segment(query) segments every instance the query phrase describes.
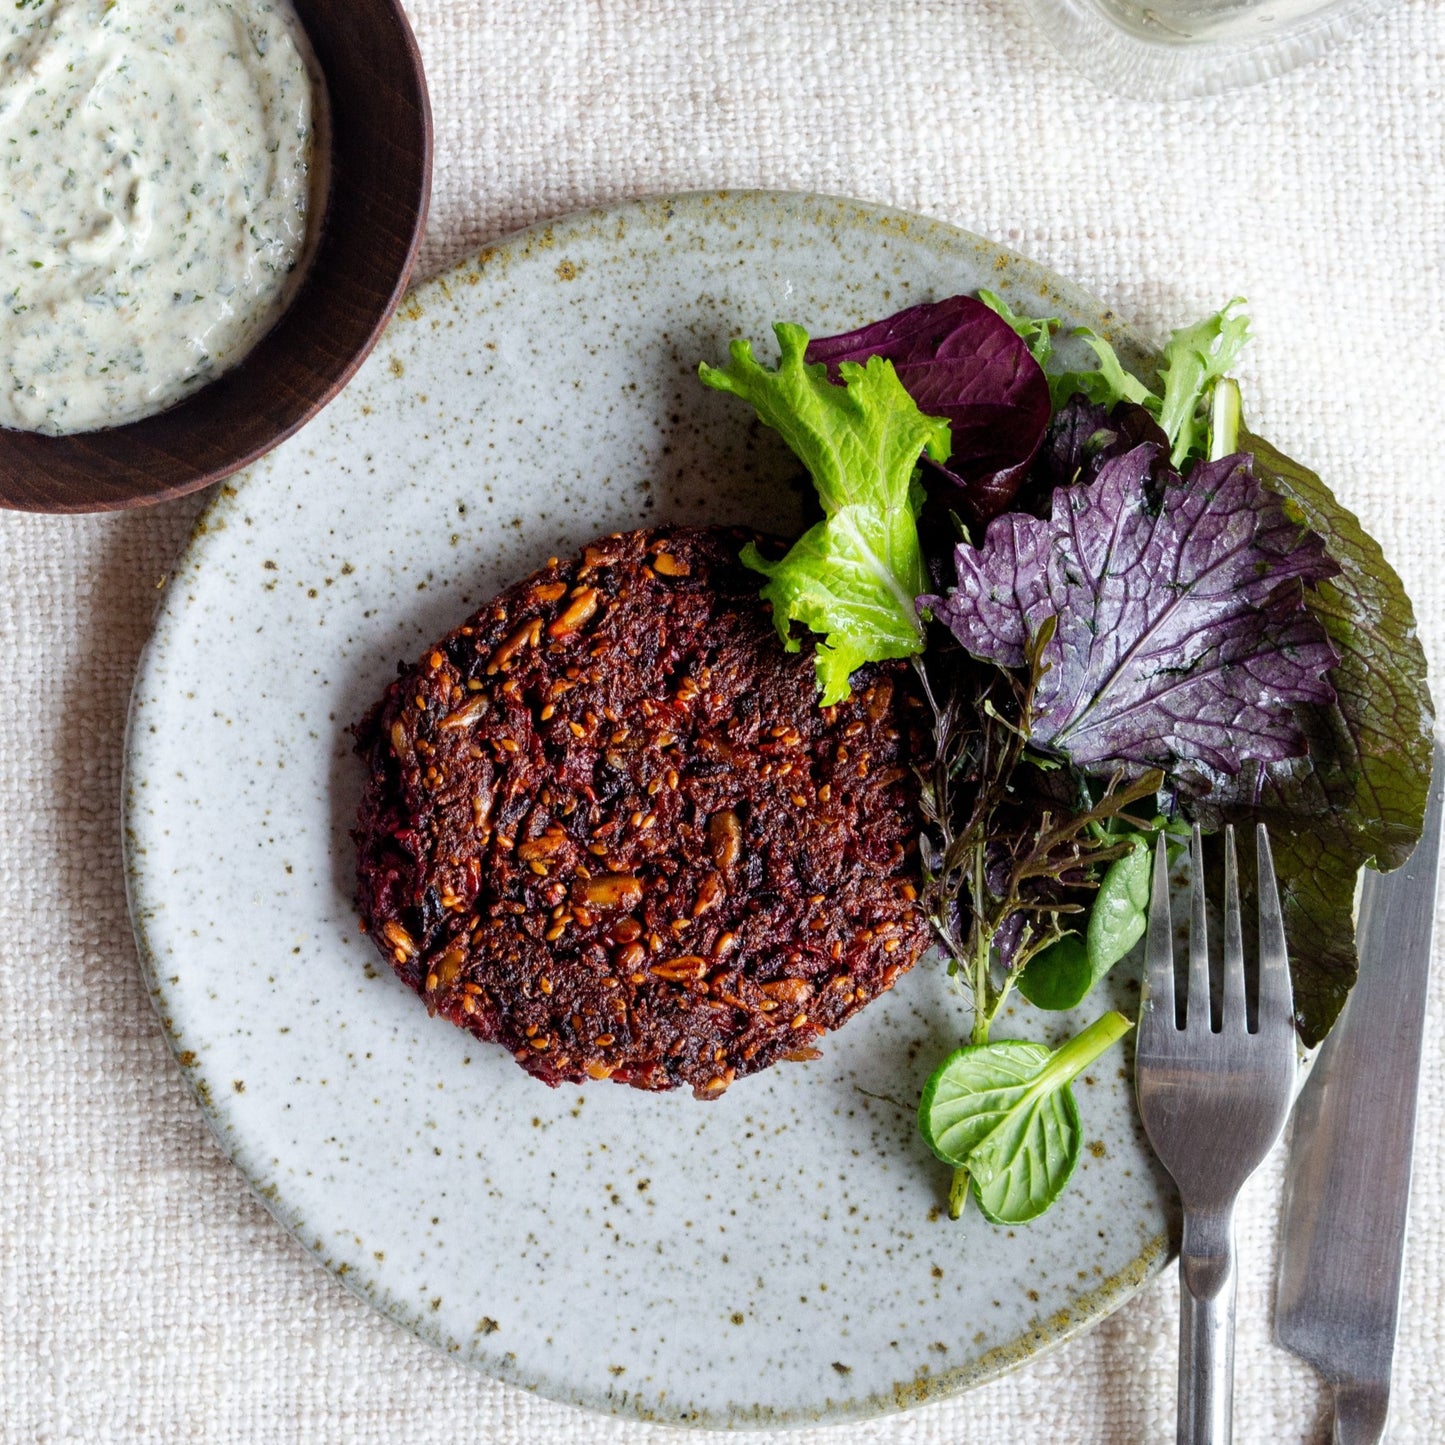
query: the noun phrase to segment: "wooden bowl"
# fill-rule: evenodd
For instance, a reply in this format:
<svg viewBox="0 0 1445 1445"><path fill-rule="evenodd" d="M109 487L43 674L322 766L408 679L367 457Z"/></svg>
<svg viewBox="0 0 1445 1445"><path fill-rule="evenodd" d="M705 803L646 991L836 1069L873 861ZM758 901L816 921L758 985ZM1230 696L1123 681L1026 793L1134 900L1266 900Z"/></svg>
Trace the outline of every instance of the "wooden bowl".
<svg viewBox="0 0 1445 1445"><path fill-rule="evenodd" d="M319 241L301 286L284 315L240 363L167 411L115 428L59 437L0 428L0 506L36 512L79 512L123 509L171 499L209 485L255 460L297 430L339 392L368 354L404 293L425 222L430 190L432 135L430 109L420 54L399 0L294 0L327 86L329 106L329 179Z"/></svg>

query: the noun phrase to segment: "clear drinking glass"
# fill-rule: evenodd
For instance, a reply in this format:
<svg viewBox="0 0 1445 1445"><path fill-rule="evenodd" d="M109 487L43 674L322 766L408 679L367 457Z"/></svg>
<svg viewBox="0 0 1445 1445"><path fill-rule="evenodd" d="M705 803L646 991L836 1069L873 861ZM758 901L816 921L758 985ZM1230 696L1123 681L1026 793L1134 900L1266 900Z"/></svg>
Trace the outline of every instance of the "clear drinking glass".
<svg viewBox="0 0 1445 1445"><path fill-rule="evenodd" d="M1127 97L1159 100L1219 93L1271 78L1312 60L1365 28L1385 7L1389 0L1026 0L1036 20L1071 64L1102 86Z"/></svg>

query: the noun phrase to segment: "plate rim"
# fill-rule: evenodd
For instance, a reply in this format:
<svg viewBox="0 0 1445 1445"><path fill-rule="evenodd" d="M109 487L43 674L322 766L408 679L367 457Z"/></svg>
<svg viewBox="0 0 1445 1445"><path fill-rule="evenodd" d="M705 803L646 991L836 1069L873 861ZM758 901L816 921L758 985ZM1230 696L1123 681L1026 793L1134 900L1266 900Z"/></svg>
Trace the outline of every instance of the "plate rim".
<svg viewBox="0 0 1445 1445"><path fill-rule="evenodd" d="M728 1430L795 1429L868 1420L955 1396L1033 1362L1106 1319L1158 1275L1177 1254L1171 1228L1150 1237L1133 1260L1082 1295L1071 1308L1042 1321L973 1360L934 1374L910 1376L863 1397L794 1408L734 1405L722 1411L668 1408L664 1401L626 1391L600 1394L569 1386L561 1376L536 1376L466 1352L456 1342L429 1328L425 1316L379 1288L374 1291L361 1273L329 1257L321 1237L308 1238L304 1220L287 1204L279 1187L249 1160L247 1144L235 1137L222 1102L229 1098L222 1081L212 1080L166 1009L166 986L147 932L147 873L135 823L141 812L136 787L145 687L160 659L162 630L193 563L199 567L212 540L226 529L225 513L240 502L245 486L262 480L248 470L220 484L201 512L169 571L132 682L124 736L120 821L127 908L142 975L169 1047L213 1137L268 1214L343 1286L397 1328L486 1376L550 1400L611 1417L686 1428ZM1104 335L1151 372L1157 350L1082 287L988 237L934 217L846 196L800 190L742 188L699 190L645 196L546 218L482 246L407 290L398 313L427 311L432 299L449 300L448 282L540 245L551 251L568 233L657 212L667 221L683 210L703 220L711 205L788 206L833 212L841 220L909 233L919 226L996 255L1012 272L1038 284L1041 294L1099 314L1108 323Z"/></svg>

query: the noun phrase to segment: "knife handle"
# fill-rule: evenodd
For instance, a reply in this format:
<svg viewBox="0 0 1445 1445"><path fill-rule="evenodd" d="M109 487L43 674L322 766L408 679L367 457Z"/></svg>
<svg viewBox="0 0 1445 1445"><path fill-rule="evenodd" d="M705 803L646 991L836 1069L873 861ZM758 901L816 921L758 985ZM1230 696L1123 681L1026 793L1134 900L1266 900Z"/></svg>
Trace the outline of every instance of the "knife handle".
<svg viewBox="0 0 1445 1445"><path fill-rule="evenodd" d="M1209 1213L1186 1213L1180 1259L1181 1307L1177 1425L1177 1445L1229 1445L1232 1437L1232 1406L1235 1306L1237 1277L1235 1265L1233 1209Z"/></svg>
<svg viewBox="0 0 1445 1445"><path fill-rule="evenodd" d="M1384 1437L1389 1401L1389 1388L1387 1384L1371 1381L1342 1383L1335 1385L1335 1413L1333 1435L1334 1445L1377 1445Z"/></svg>

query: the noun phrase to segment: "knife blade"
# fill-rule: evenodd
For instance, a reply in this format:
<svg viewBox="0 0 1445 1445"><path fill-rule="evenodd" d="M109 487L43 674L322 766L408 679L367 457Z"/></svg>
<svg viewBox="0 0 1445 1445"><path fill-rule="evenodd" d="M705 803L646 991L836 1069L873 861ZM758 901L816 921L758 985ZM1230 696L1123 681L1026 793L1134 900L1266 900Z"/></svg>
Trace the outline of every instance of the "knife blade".
<svg viewBox="0 0 1445 1445"><path fill-rule="evenodd" d="M1336 1027L1327 1038L1297 1102L1286 1173L1274 1327L1277 1341L1315 1367L1335 1389L1335 1445L1361 1445L1382 1439L1387 1418L1405 1242L1415 1117L1445 804L1445 750L1437 742L1423 835L1408 863L1391 874L1365 873L1358 925L1359 977Z"/></svg>

